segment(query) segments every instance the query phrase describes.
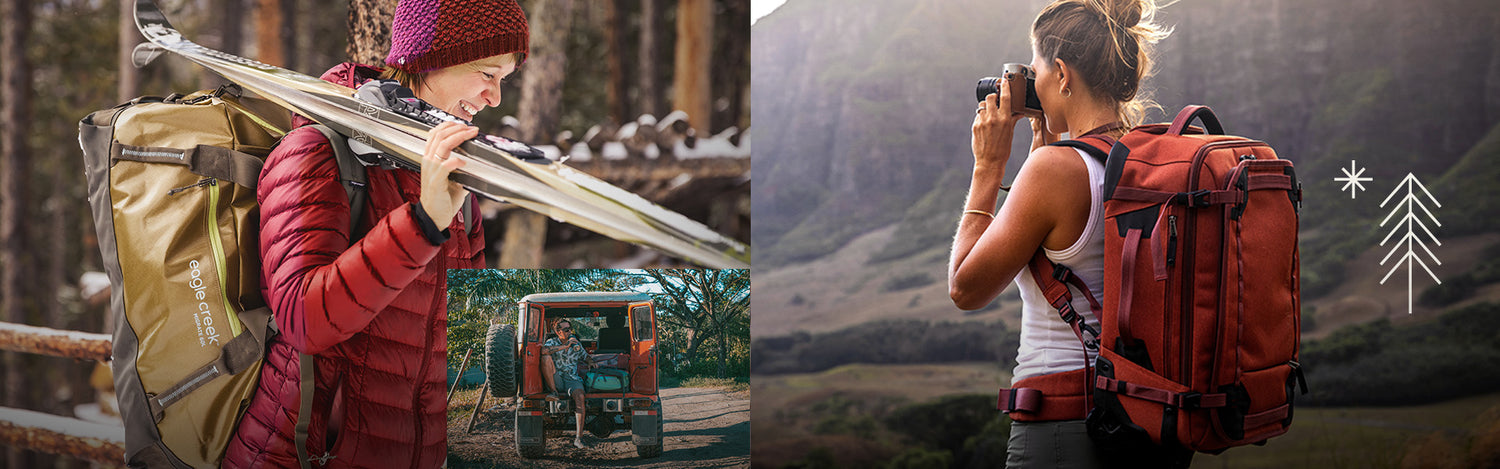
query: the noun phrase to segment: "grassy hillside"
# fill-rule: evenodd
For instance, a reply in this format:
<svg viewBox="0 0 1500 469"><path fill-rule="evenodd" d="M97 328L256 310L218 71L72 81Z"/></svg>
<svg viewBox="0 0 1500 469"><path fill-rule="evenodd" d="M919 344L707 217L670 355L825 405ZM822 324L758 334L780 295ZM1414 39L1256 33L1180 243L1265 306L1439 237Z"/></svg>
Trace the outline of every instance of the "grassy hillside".
<svg viewBox="0 0 1500 469"><path fill-rule="evenodd" d="M756 468L809 467L995 467L1004 459L1004 443L1010 422L1002 416L975 414L993 407L993 390L1009 382L1009 376L989 363L934 365L849 365L818 373L755 377L751 386L758 403L752 410L752 461ZM1195 455L1193 467L1260 468L1313 467L1348 468L1441 467L1490 467L1482 464L1500 460L1500 394L1487 394L1429 404L1400 407L1298 407L1290 431L1265 445L1234 448L1220 455ZM939 466L903 465L917 457L948 462Z"/></svg>
<svg viewBox="0 0 1500 469"><path fill-rule="evenodd" d="M1440 217L1444 222L1444 232L1456 234L1467 234L1500 231L1500 190L1500 156L1500 124L1493 128L1444 175L1429 187L1444 205Z"/></svg>

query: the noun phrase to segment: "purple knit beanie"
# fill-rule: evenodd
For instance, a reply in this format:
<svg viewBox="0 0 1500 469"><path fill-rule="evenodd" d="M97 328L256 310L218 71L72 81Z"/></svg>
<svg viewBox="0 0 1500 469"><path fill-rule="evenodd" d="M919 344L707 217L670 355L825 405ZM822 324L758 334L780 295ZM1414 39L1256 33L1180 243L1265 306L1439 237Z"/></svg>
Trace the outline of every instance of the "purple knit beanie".
<svg viewBox="0 0 1500 469"><path fill-rule="evenodd" d="M385 61L386 65L411 73L423 73L437 69L461 64L488 57L510 53L527 53L529 46L529 31L525 15L516 0L401 0L395 10L391 34L392 40L391 49Z"/></svg>

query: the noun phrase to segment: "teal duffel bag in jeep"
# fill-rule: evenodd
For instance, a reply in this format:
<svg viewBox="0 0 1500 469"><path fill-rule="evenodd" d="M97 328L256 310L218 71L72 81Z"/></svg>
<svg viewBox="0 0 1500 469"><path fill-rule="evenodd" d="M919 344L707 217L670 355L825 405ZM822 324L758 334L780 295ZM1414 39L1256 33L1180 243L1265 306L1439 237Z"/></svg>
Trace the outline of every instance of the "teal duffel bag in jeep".
<svg viewBox="0 0 1500 469"><path fill-rule="evenodd" d="M591 392L620 392L628 388L628 373L624 370L613 368L601 368L588 371L585 381L587 389Z"/></svg>

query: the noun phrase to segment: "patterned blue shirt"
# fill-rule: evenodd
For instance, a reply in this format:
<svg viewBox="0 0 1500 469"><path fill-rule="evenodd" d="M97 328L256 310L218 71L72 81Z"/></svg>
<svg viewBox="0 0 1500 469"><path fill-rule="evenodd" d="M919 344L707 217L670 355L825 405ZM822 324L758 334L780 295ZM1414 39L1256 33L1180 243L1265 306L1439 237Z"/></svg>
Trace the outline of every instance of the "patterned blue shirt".
<svg viewBox="0 0 1500 469"><path fill-rule="evenodd" d="M564 373L564 377L580 381L583 381L579 371L579 367L587 353L576 337L570 337L569 341L570 347L552 354L554 363L559 372ZM555 347L564 344L555 335L544 342L543 347Z"/></svg>

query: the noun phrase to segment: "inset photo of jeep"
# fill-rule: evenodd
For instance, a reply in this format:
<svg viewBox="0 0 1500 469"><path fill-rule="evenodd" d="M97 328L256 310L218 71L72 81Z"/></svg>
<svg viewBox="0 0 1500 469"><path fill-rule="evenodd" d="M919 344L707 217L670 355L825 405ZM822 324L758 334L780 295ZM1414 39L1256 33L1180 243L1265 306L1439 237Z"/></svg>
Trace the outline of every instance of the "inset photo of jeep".
<svg viewBox="0 0 1500 469"><path fill-rule="evenodd" d="M597 270L453 270L449 272L448 467L749 467L749 270Z"/></svg>

